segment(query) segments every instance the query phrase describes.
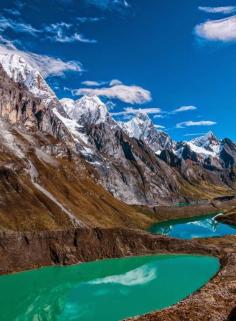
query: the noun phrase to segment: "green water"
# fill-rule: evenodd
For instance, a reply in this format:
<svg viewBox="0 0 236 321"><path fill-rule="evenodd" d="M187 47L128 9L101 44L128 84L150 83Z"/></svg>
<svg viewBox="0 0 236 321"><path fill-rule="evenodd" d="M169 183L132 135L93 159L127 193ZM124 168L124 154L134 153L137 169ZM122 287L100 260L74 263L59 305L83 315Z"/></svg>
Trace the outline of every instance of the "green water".
<svg viewBox="0 0 236 321"><path fill-rule="evenodd" d="M236 227L226 224L220 222L215 219L216 214L210 215L185 219L174 220L170 220L165 222L155 224L148 230L151 232L157 234L167 235L172 237L186 239L200 238L209 237L216 237L228 235L236 235Z"/></svg>
<svg viewBox="0 0 236 321"><path fill-rule="evenodd" d="M121 320L127 317L146 313L169 306L181 300L205 284L219 270L219 262L217 258L189 255L164 255L158 256L137 257L99 261L67 267L52 267L0 277L0 321L114 321Z"/></svg>

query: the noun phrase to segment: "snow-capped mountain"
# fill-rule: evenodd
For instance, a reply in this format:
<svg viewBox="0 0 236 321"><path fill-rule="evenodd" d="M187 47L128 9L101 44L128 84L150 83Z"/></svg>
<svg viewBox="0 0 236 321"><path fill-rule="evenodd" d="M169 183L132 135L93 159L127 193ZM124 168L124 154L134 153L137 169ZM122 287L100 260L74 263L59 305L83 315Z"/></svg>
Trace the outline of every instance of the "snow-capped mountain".
<svg viewBox="0 0 236 321"><path fill-rule="evenodd" d="M218 156L220 152L221 141L212 133L214 132L209 131L209 132L202 136L196 138L190 141L189 144L193 145L200 148L204 149L209 152L210 152L212 156ZM206 154L208 153L206 152L205 152Z"/></svg>
<svg viewBox="0 0 236 321"><path fill-rule="evenodd" d="M117 198L129 204L138 204L155 205L159 203L164 204L188 197L188 187L190 191L194 180L197 189L201 187L199 193L202 193L201 183L203 179L210 184L205 186L211 189L211 183L230 186L234 180L232 169L236 162L236 148L234 143L228 140L218 141L211 133L189 142L177 143L173 141L169 135L162 131L158 130L146 114L139 113L127 123L118 123L111 117L105 104L97 96L85 96L77 100L65 98L59 101L39 72L22 57L17 54L2 53L0 49L0 80L2 92L0 103L0 117L5 121L26 131L29 129L29 135L33 135L39 131L42 139L44 134L53 136L53 142L47 150L55 150L55 138L58 143L57 153L58 157L63 149L63 155L75 155L95 173L91 176ZM73 163L73 156L71 160L75 170L80 162ZM184 186L187 195L183 195L181 186ZM41 151L37 154L42 156Z"/></svg>
<svg viewBox="0 0 236 321"><path fill-rule="evenodd" d="M211 131L204 135L196 138L190 141L188 141L177 143L176 148L174 151L175 155L184 160L190 160L200 164L207 167L214 167L220 169L225 168L229 168L236 165L236 144L228 139L219 140Z"/></svg>
<svg viewBox="0 0 236 321"><path fill-rule="evenodd" d="M76 120L80 124L98 124L106 122L110 116L109 115L106 105L96 96L83 96L83 97L77 100L76 101L72 99L66 98L61 99L60 102L68 115L72 120Z"/></svg>
<svg viewBox="0 0 236 321"><path fill-rule="evenodd" d="M147 114L140 112L138 113L137 113L135 117L134 117L129 121L125 123L120 122L122 123L121 124L124 129L130 137L133 137L139 140L145 140L148 135L153 128L153 125L150 119Z"/></svg>
<svg viewBox="0 0 236 321"><path fill-rule="evenodd" d="M19 83L23 83L33 95L43 100L46 105L49 105L53 100L57 100L56 96L52 89L48 85L38 70L36 69L21 56L16 53L9 50L4 49L0 46L0 63L7 74L14 82Z"/></svg>
<svg viewBox="0 0 236 321"><path fill-rule="evenodd" d="M218 168L222 167L219 155L220 155L221 145L221 141L216 138L212 132L209 132L204 135L196 138L190 141L186 141L178 143L174 152L176 156L177 156L181 159L186 160L190 160L205 166L213 166Z"/></svg>
<svg viewBox="0 0 236 321"><path fill-rule="evenodd" d="M130 121L124 123L120 123L125 132L130 136L128 137L133 137L146 143L156 154L160 154L162 150L166 149L171 150L175 147L175 143L170 137L170 136L163 131L157 129L147 114L139 112Z"/></svg>

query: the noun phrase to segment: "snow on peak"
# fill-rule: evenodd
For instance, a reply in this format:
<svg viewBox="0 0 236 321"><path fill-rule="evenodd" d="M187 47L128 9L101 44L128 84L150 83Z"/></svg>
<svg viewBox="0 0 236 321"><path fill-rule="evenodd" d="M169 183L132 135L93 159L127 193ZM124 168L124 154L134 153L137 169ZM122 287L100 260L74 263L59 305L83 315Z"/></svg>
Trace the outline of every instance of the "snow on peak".
<svg viewBox="0 0 236 321"><path fill-rule="evenodd" d="M162 150L166 149L171 150L175 147L175 143L170 137L170 136L163 131L158 130L153 123L147 114L140 112L134 117L129 121L125 123L121 123L121 126L128 135L139 140L143 140L156 154L160 154Z"/></svg>
<svg viewBox="0 0 236 321"><path fill-rule="evenodd" d="M133 137L137 139L144 139L148 134L150 129L155 127L154 126L152 123L152 122L147 114L139 112L139 113L135 114L137 115L127 122L122 124L123 129L125 130L130 137Z"/></svg>
<svg viewBox="0 0 236 321"><path fill-rule="evenodd" d="M0 63L7 74L12 80L18 83L23 83L33 95L40 98L48 105L52 100L56 99L55 93L52 90L48 85L38 70L31 65L31 64L27 62L25 58L16 53L6 49L0 46Z"/></svg>
<svg viewBox="0 0 236 321"><path fill-rule="evenodd" d="M90 124L98 124L106 122L109 117L109 114L106 105L96 96L83 96L83 97L75 101L76 100L65 98L61 99L60 101L64 109L68 115L71 119L76 120L80 123L85 124L83 123Z"/></svg>
<svg viewBox="0 0 236 321"><path fill-rule="evenodd" d="M194 146L193 145L201 149L201 153L205 154L204 153L209 155L210 153L212 156L216 156L219 154L220 150L221 143L220 140L218 140L212 131L209 131L209 132L202 136L196 138L187 143L192 146Z"/></svg>

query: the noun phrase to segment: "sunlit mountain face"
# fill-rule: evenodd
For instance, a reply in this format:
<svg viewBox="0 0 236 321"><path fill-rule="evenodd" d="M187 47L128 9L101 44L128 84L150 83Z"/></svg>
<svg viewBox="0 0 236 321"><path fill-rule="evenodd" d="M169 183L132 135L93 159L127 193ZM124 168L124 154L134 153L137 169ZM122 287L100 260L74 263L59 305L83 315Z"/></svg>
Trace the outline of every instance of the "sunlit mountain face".
<svg viewBox="0 0 236 321"><path fill-rule="evenodd" d="M234 34L221 32L221 30L231 30L227 25L233 22L233 9L225 10L217 0L215 4L217 10L212 9L212 3L208 0L203 5L186 1L177 4L170 0L165 3L127 0L85 0L78 2L74 0L32 1L3 0L0 4L1 18L0 22L1 38L0 59L8 68L8 74L16 78L14 71L17 56L11 56L12 68L4 55L7 50L21 55L19 66L24 69L24 61L28 61L48 82L59 99L72 99L76 101L82 96L88 95L97 96L106 104L117 121L128 121L138 113L146 113L157 129L165 131L175 141L189 140L212 131L220 140L226 137L236 141L232 114L236 103L234 89L230 84L234 83L235 53ZM22 79L29 88L33 88L32 70L21 69ZM47 92L39 86L41 94ZM45 100L53 97L45 95Z"/></svg>

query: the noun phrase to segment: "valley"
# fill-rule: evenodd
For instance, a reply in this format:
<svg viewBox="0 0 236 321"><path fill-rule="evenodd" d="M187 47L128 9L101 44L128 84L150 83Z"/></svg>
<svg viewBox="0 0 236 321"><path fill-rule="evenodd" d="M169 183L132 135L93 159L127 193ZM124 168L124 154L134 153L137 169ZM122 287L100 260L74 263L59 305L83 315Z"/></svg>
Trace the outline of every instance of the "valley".
<svg viewBox="0 0 236 321"><path fill-rule="evenodd" d="M139 112L131 120L122 123L115 119L104 102L97 96L86 95L77 100L68 98L58 99L38 70L23 57L6 49L0 52L0 243L0 285L9 279L50 271L63 271L67 265L76 265L67 269L86 269L86 262L108 259L142 256L148 261L155 255L164 254L172 260L175 255L189 254L193 258L219 260L220 267L206 270L207 277L200 282L192 277L190 281L197 284L190 288L178 290L174 299L159 305L160 298L150 306L117 317L132 317L139 314L150 313L134 320L231 321L230 315L236 306L235 262L236 258L236 238L234 234L236 201L235 197L236 183L236 144L228 138L219 139L211 132L190 141L176 142L165 132L156 128L147 114ZM146 230L155 224L170 224L169 220L175 219L183 223L207 221L209 213L222 224L232 224L232 229L226 233L201 234L194 240L191 232L186 238L168 233L153 235ZM46 321L50 321L50 302L42 302L49 310L34 305L30 319L40 316ZM184 262L175 272L174 263L170 263L171 278L176 279L176 273L182 273L186 267ZM23 308L27 309L35 298L28 297ZM21 271L56 265L47 269L30 272ZM108 261L89 263L99 267ZM60 311L60 292L58 302L53 302ZM14 321L18 318L9 316L6 321ZM22 320L31 320L23 313ZM45 288L51 298L50 288ZM210 218L209 224L217 223ZM3 276L15 272L22 273ZM186 224L182 228L186 233ZM139 293L138 301L143 296ZM219 212L223 215L215 217ZM102 277L108 278L111 274Z"/></svg>

